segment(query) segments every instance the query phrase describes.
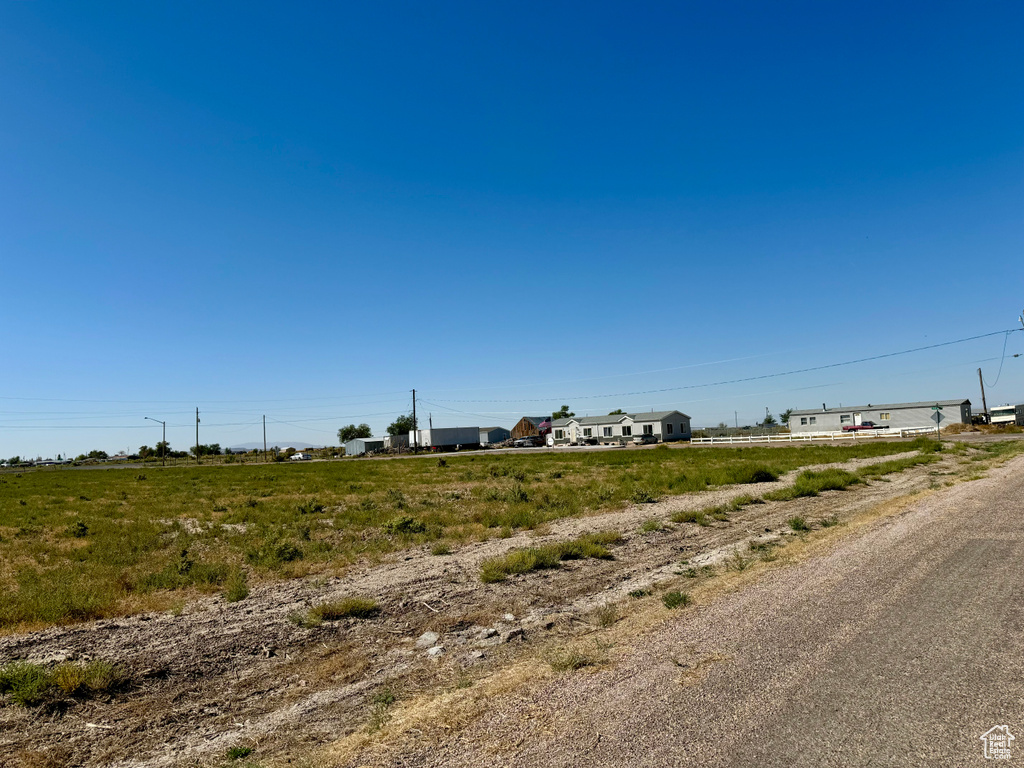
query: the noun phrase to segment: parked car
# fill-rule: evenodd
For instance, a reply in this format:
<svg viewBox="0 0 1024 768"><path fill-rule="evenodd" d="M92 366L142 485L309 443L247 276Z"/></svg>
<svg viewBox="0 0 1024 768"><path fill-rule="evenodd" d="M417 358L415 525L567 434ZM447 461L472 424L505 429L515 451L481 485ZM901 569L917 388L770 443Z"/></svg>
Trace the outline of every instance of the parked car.
<svg viewBox="0 0 1024 768"><path fill-rule="evenodd" d="M855 424L845 425L842 427L842 431L847 432L878 429L885 429L886 427L876 425L871 421L864 421L860 424Z"/></svg>
<svg viewBox="0 0 1024 768"><path fill-rule="evenodd" d="M591 436L577 438L577 444L581 446L590 445L598 445L598 438Z"/></svg>
<svg viewBox="0 0 1024 768"><path fill-rule="evenodd" d="M658 442L657 436L650 434L641 434L633 437L632 442L636 445L641 445L654 444Z"/></svg>
<svg viewBox="0 0 1024 768"><path fill-rule="evenodd" d="M524 436L513 441L513 447L521 448L524 447L538 447L543 446L544 440L542 437L534 435L535 436Z"/></svg>

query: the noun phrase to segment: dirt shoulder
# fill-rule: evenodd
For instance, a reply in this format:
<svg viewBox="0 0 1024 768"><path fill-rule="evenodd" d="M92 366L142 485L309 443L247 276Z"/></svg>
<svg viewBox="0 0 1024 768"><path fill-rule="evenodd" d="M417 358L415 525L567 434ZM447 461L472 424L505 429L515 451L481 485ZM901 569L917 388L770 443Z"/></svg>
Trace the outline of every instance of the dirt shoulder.
<svg viewBox="0 0 1024 768"><path fill-rule="evenodd" d="M230 747L251 747L262 765L274 765L299 755L332 755L331 762L358 758L364 764L390 764L396 748L411 757L417 750L417 735L436 732L435 716L467 703L471 714L450 718L447 728L469 724L483 712L482 692L510 691L551 674L548 654L603 631L626 631L607 611L647 615L622 642L643 642L644 622L664 621L655 608L665 590L696 589L743 560L799 537L785 522L797 514L811 523L842 523L889 500L940 486L962 470L958 456L944 456L941 461L812 498L745 506L708 526L669 522L674 513L725 504L742 495L766 493L791 484L796 472L778 481L674 497L605 514L560 520L540 530L468 545L448 555L432 555L427 548L404 552L382 565L352 570L343 577L294 580L255 588L243 602L227 603L220 597L200 599L181 610L0 637L0 662L104 659L119 664L131 674L132 689L112 697L70 702L46 712L9 707L0 708L0 753L19 755L22 765L119 766L220 765ZM624 535L611 560L572 561L556 569L525 574L497 584L480 583L480 562L516 549L611 529ZM363 595L379 602L381 614L369 620L346 619L299 627L295 618L321 602ZM898 457L887 456L841 464L846 470Z"/></svg>

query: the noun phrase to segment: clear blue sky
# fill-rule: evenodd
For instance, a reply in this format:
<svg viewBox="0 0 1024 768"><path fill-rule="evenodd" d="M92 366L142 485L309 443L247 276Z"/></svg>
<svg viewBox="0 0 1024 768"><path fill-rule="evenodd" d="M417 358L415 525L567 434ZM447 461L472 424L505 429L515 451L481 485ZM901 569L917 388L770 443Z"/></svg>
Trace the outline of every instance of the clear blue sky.
<svg viewBox="0 0 1024 768"><path fill-rule="evenodd" d="M215 3L4 3L0 13L0 457L132 448L158 441L160 428L142 417L167 418L173 448L191 444L190 412L202 409L202 441L228 445L260 439L264 412L271 442L332 442L343 423L367 421L380 434L418 390L436 425L505 424L567 404L578 413L677 407L700 424L755 420L790 406L967 397L979 402L976 368L994 383L1004 342L1001 336L873 362L740 384L674 389L839 362L1012 328L1024 302L1024 4L928 1L917 3ZM988 402L1024 401L1024 358L1008 358ZM1024 333L1015 333L1006 353L1024 352Z"/></svg>

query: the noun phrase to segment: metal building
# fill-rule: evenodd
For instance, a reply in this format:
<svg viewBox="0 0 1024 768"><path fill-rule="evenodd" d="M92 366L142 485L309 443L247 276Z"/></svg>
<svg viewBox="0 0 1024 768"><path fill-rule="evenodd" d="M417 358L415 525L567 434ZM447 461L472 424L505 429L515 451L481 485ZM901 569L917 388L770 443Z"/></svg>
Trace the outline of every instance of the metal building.
<svg viewBox="0 0 1024 768"><path fill-rule="evenodd" d="M502 427L495 426L480 428L479 432L480 444L485 445L500 443L510 439L511 435L510 430Z"/></svg>
<svg viewBox="0 0 1024 768"><path fill-rule="evenodd" d="M409 438L412 446L422 448L448 450L478 448L480 444L480 427L467 427L435 428L430 429L410 431Z"/></svg>
<svg viewBox="0 0 1024 768"><path fill-rule="evenodd" d="M356 438L346 442L344 445L346 456L357 456L376 451L383 450L385 441L383 437L371 437L367 438Z"/></svg>

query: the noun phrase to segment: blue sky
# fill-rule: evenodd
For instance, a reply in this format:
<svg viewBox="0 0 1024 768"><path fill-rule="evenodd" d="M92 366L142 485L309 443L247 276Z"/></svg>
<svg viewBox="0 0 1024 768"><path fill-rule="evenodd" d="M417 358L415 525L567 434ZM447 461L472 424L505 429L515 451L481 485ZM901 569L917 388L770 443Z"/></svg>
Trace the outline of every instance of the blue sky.
<svg viewBox="0 0 1024 768"><path fill-rule="evenodd" d="M463 3L399 4L8 3L0 6L0 330L0 456L112 451L156 442L160 428L142 417L166 419L173 448L193 442L189 413L202 410L202 441L228 445L260 439L263 413L271 442L331 442L343 423L367 421L378 433L408 406L414 386L437 425L505 424L567 404L578 413L678 407L700 424L755 420L790 406L967 397L979 402L976 368L990 381L989 403L1024 400L1024 357L1002 360L1002 335L862 364L739 384L689 387L846 361L1020 327L1024 197L1024 6L1013 3L932 3ZM1008 340L1007 355L1024 352L1024 332Z"/></svg>

